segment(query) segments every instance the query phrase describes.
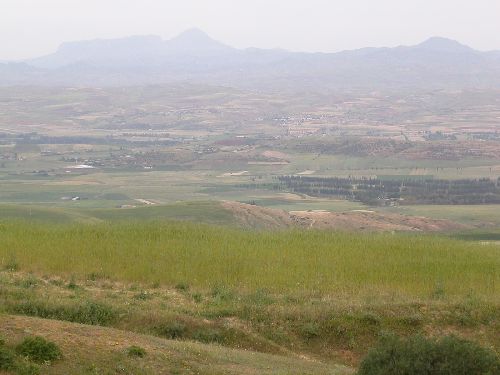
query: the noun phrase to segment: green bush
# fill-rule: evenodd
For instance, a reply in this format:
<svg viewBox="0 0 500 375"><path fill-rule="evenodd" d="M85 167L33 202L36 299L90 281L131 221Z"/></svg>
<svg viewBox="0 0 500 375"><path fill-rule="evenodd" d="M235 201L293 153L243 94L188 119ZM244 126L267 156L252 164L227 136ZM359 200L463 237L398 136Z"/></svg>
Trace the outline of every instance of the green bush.
<svg viewBox="0 0 500 375"><path fill-rule="evenodd" d="M19 270L19 264L15 256L13 255L11 255L11 256L7 262L4 267L5 270L8 271L14 272Z"/></svg>
<svg viewBox="0 0 500 375"><path fill-rule="evenodd" d="M223 343L224 341L224 335L219 331L215 329L202 329L194 333L193 338L194 340L205 343Z"/></svg>
<svg viewBox="0 0 500 375"><path fill-rule="evenodd" d="M170 339L179 339L185 336L186 331L187 329L185 325L179 322L171 322L161 326L157 329L160 335Z"/></svg>
<svg viewBox="0 0 500 375"><path fill-rule="evenodd" d="M6 347L0 346L0 370L10 370L14 368L15 366L15 353Z"/></svg>
<svg viewBox="0 0 500 375"><path fill-rule="evenodd" d="M135 345L128 348L127 351L128 356L133 357L137 357L141 358L145 357L146 353L146 350L141 347Z"/></svg>
<svg viewBox="0 0 500 375"><path fill-rule="evenodd" d="M303 337L307 339L312 339L318 337L320 334L320 328L318 324L313 322L308 322L310 323L305 323L301 328L301 332Z"/></svg>
<svg viewBox="0 0 500 375"><path fill-rule="evenodd" d="M187 292L190 288L188 283L184 282L179 282L181 283L176 284L175 289L179 291L180 292Z"/></svg>
<svg viewBox="0 0 500 375"><path fill-rule="evenodd" d="M215 287L214 287L211 294L214 300L214 302L227 302L233 300L235 296L233 290L227 287L223 286L217 286Z"/></svg>
<svg viewBox="0 0 500 375"><path fill-rule="evenodd" d="M145 291L141 291L140 293L135 294L133 298L137 300L141 300L144 301L152 298L153 297L152 294L149 293Z"/></svg>
<svg viewBox="0 0 500 375"><path fill-rule="evenodd" d="M41 363L53 361L62 358L62 354L60 349L55 343L48 341L42 337L37 336L35 337L28 337L23 340L16 348L17 353L35 362Z"/></svg>
<svg viewBox="0 0 500 375"><path fill-rule="evenodd" d="M116 319L118 314L114 310L111 306L96 302L87 302L83 304L78 306L70 312L68 321L76 322L85 324L96 325L108 325Z"/></svg>
<svg viewBox="0 0 500 375"><path fill-rule="evenodd" d="M67 288L71 290L75 290L79 288L75 278L76 277L72 276L67 286Z"/></svg>
<svg viewBox="0 0 500 375"><path fill-rule="evenodd" d="M496 375L500 374L500 360L496 354L471 342L450 336L438 340L428 339L421 336L415 336L405 340L392 335L382 339L376 347L370 351L361 364L358 375Z"/></svg>
<svg viewBox="0 0 500 375"><path fill-rule="evenodd" d="M87 280L91 281L95 281L108 279L108 277L105 273L99 272L92 272L87 275Z"/></svg>
<svg viewBox="0 0 500 375"><path fill-rule="evenodd" d="M196 303L201 303L203 301L203 297L201 293L197 292L192 295L193 301Z"/></svg>
<svg viewBox="0 0 500 375"><path fill-rule="evenodd" d="M101 303L89 301L80 304L70 305L51 305L43 301L33 300L29 300L22 303L16 304L8 307L8 311L29 316L34 316L49 319L61 320L85 324L107 326L117 319L118 315L116 311L111 307Z"/></svg>
<svg viewBox="0 0 500 375"><path fill-rule="evenodd" d="M38 281L37 278L32 275L29 275L28 277L20 281L19 284L22 287L27 289L36 287L38 285Z"/></svg>
<svg viewBox="0 0 500 375"><path fill-rule="evenodd" d="M255 293L251 294L246 297L248 301L249 302L255 305L269 305L275 302L266 289L265 289L260 288L255 291Z"/></svg>

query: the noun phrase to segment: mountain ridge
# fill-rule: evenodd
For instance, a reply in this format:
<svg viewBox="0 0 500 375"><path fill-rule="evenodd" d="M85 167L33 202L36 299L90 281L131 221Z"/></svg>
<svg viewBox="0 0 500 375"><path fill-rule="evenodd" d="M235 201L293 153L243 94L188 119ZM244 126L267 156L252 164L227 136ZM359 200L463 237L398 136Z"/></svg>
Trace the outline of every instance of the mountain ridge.
<svg viewBox="0 0 500 375"><path fill-rule="evenodd" d="M279 90L290 88L297 90L355 88L451 88L472 87L483 88L500 86L500 51L481 52L453 40L441 37L433 37L413 46L366 48L330 53L293 52L281 49L235 48L215 40L198 28L187 30L168 41L153 35L134 36L115 39L100 39L63 43L54 53L22 62L22 66L0 64L0 85L25 84L103 86L157 84L184 81L207 84L215 84L250 89L274 89Z"/></svg>
<svg viewBox="0 0 500 375"><path fill-rule="evenodd" d="M102 45L109 48L114 46L119 48L123 43L128 43L130 47L157 47L155 48L168 47L174 45L181 50L186 51L191 51L197 48L206 49L216 49L229 51L250 52L278 52L292 54L332 56L342 54L362 54L367 52L386 51L402 49L418 49L439 52L470 52L490 54L500 54L500 51L495 50L483 52L478 51L455 40L437 36L431 37L420 43L415 45L402 45L395 47L365 47L357 49L344 50L336 52L292 52L282 48L268 49L253 47L242 49L235 48L220 42L211 37L200 29L196 28L191 28L170 39L165 40L156 35L134 35L126 37L106 39L99 39L64 42L59 47L54 53L33 59L23 60L28 64L37 67L42 67L36 62L40 59L73 49L80 47L84 48L90 45Z"/></svg>

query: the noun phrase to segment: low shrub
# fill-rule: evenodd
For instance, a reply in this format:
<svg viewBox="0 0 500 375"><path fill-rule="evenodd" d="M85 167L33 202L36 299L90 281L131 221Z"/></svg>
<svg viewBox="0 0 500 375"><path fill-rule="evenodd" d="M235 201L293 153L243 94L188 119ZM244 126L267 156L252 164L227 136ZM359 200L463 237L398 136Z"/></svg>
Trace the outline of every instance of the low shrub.
<svg viewBox="0 0 500 375"><path fill-rule="evenodd" d="M275 302L273 298L272 298L267 290L263 289L257 289L255 293L248 295L246 298L249 302L255 305L269 305L274 303Z"/></svg>
<svg viewBox="0 0 500 375"><path fill-rule="evenodd" d="M13 351L3 346L0 346L0 370L12 370L15 366L15 358L16 360L15 354Z"/></svg>
<svg viewBox="0 0 500 375"><path fill-rule="evenodd" d="M128 356L133 357L137 357L141 358L145 357L146 353L146 350L143 348L135 345L128 348L127 351Z"/></svg>
<svg viewBox="0 0 500 375"><path fill-rule="evenodd" d="M107 275L107 274L100 272L92 272L87 275L87 279L88 281L92 281L105 280L109 278Z"/></svg>
<svg viewBox="0 0 500 375"><path fill-rule="evenodd" d="M117 312L110 306L101 303L95 302L87 302L83 304L78 306L71 312L70 317L71 321L85 324L98 325L108 325L114 321L118 316Z"/></svg>
<svg viewBox="0 0 500 375"><path fill-rule="evenodd" d="M367 326L379 326L381 323L381 319L378 315L371 313L364 313L363 315L358 318L359 322Z"/></svg>
<svg viewBox="0 0 500 375"><path fill-rule="evenodd" d="M181 292L185 292L189 291L190 288L188 283L183 282L179 282L175 287L175 289Z"/></svg>
<svg viewBox="0 0 500 375"><path fill-rule="evenodd" d="M441 284L437 284L433 290L432 289L431 296L429 296L433 299L440 300L444 299L446 295L446 292L444 286Z"/></svg>
<svg viewBox="0 0 500 375"><path fill-rule="evenodd" d="M152 294L149 293L145 291L141 291L143 292L138 293L133 296L133 298L137 300L141 300L144 301L152 298L153 297Z"/></svg>
<svg viewBox="0 0 500 375"><path fill-rule="evenodd" d="M179 339L185 336L187 329L185 325L179 322L171 322L166 324L165 324L157 328L157 330L160 335L169 339Z"/></svg>
<svg viewBox="0 0 500 375"><path fill-rule="evenodd" d="M19 284L22 287L27 289L36 287L38 285L38 281L37 278L32 275L29 275L28 277L20 281Z"/></svg>
<svg viewBox="0 0 500 375"><path fill-rule="evenodd" d="M219 331L215 329L203 329L196 331L193 335L193 339L204 343L223 343L224 341L224 335Z"/></svg>
<svg viewBox="0 0 500 375"><path fill-rule="evenodd" d="M203 295L201 293L197 292L192 295L193 301L196 303L201 303L203 300Z"/></svg>
<svg viewBox="0 0 500 375"><path fill-rule="evenodd" d="M16 348L17 353L35 362L41 363L46 362L50 362L62 358L62 353L58 346L54 343L49 341L42 337L36 336L34 337L28 337L23 340Z"/></svg>
<svg viewBox="0 0 500 375"><path fill-rule="evenodd" d="M71 277L71 278L67 286L67 288L71 290L75 290L79 288L79 287L76 281L75 277Z"/></svg>
<svg viewBox="0 0 500 375"><path fill-rule="evenodd" d="M233 300L235 297L234 293L230 288L223 286L217 286L215 287L214 287L211 294L214 300L214 302L227 302Z"/></svg>
<svg viewBox="0 0 500 375"><path fill-rule="evenodd" d="M495 375L500 374L500 360L495 353L474 343L451 336L445 337L438 340L430 339L420 336L415 336L405 340L392 335L383 338L375 348L370 351L361 364L358 375Z"/></svg>
<svg viewBox="0 0 500 375"><path fill-rule="evenodd" d="M50 319L69 321L83 324L107 326L117 319L118 313L111 307L101 303L89 301L80 304L70 305L52 305L42 301L34 300L27 301L9 306L8 310L14 313Z"/></svg>
<svg viewBox="0 0 500 375"><path fill-rule="evenodd" d="M312 339L318 337L320 334L320 328L318 324L313 322L308 322L310 323L305 323L301 328L301 335L307 339Z"/></svg>
<svg viewBox="0 0 500 375"><path fill-rule="evenodd" d="M11 256L4 266L4 269L7 271L15 272L19 270L20 267L18 262L15 256Z"/></svg>

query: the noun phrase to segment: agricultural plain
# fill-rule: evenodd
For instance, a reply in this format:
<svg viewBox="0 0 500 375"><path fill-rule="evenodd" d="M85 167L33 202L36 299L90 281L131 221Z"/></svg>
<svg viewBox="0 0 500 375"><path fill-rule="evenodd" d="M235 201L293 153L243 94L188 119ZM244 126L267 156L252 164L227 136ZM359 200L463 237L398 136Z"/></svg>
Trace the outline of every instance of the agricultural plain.
<svg viewBox="0 0 500 375"><path fill-rule="evenodd" d="M351 374L379 339L388 335L438 337L449 334L472 340L499 353L500 257L499 237L500 143L498 132L500 93L496 90L369 92L346 91L318 94L265 93L210 86L175 85L120 88L0 88L0 334L11 348L28 335L41 335L54 341L63 349L64 359L41 367L43 374ZM128 349L137 346L135 353L143 357L129 357Z"/></svg>

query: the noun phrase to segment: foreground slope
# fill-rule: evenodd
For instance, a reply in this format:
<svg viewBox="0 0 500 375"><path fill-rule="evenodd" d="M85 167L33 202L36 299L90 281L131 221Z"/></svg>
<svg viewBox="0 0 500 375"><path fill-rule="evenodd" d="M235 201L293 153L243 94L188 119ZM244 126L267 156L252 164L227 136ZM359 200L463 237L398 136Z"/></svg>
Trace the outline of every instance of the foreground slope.
<svg viewBox="0 0 500 375"><path fill-rule="evenodd" d="M224 348L217 345L208 345L192 342L174 341L115 329L27 317L5 315L0 317L0 335L7 338L9 343L15 343L30 335L42 336L55 342L60 346L65 358L51 366L43 367L43 374L49 375L122 373L142 375L165 374L218 374L259 375L296 374L339 375L353 373L347 367L323 364L316 361ZM127 356L127 348L134 345L145 348L147 355L143 358L131 358Z"/></svg>
<svg viewBox="0 0 500 375"><path fill-rule="evenodd" d="M343 364L354 368L383 334L393 333L402 336L417 334L432 336L451 333L474 341L498 351L500 344L498 333L500 327L499 302L497 296L453 296L444 288L438 287L427 296L411 298L393 294L382 295L375 293L364 298L346 294L325 294L315 290L270 292L264 289L244 289L221 285L210 289L192 286L187 281L178 283L175 287L146 283L128 283L124 281L113 281L101 274L93 273L78 279L21 272L3 271L0 275L0 312L5 318L0 324L0 332L12 325L9 315L51 319L38 324L51 327L54 339L60 343L59 336L69 337L66 327L55 320L95 326L103 326L129 332L125 336L134 337L138 334L176 340L187 344L183 347L188 349L192 342L215 344L228 348L275 355L278 365L283 357L303 360L307 363ZM149 346L148 342L108 339L110 347L126 348L125 345ZM114 332L82 326L76 326L94 336L99 332ZM26 335L45 335L48 331L41 331L36 328L23 331ZM106 356L90 353L98 364L106 363ZM7 330L4 336L14 341L18 336ZM96 342L108 337L100 333L96 338ZM78 344L69 339L67 347ZM28 325L25 320L16 317L23 325ZM175 357L170 357L171 361L177 363ZM77 362L73 366L84 364Z"/></svg>
<svg viewBox="0 0 500 375"><path fill-rule="evenodd" d="M0 313L111 327L135 333L179 340L173 347L185 347L189 354L202 359L209 355L206 351L198 355L189 342L216 343L225 347L278 355L265 364L277 373L288 374L287 366L300 369L301 364L291 364L282 358L311 358L323 363L340 363L354 367L381 336L389 332L404 336L415 334L432 335L454 334L473 340L498 351L500 347L499 324L500 247L451 239L433 235L344 233L313 230L253 231L185 222L150 222L130 221L107 222L102 220L92 224L70 223L62 224L0 220ZM204 360L193 362L172 356L170 363L186 365L193 373L208 374L230 373L228 366L222 370L210 368ZM236 373L267 373L262 370L244 369L242 364L231 359L228 365ZM97 366L106 366L113 361L101 352L95 353ZM329 367L309 368L305 361L302 374L332 371ZM124 361L123 346L113 339L107 345L120 348L115 354ZM56 325L56 331L69 338L67 325ZM38 333L35 328L28 328L26 334ZM6 330L9 339L15 335ZM0 327L9 327L5 320ZM145 340L136 344L149 345Z"/></svg>

